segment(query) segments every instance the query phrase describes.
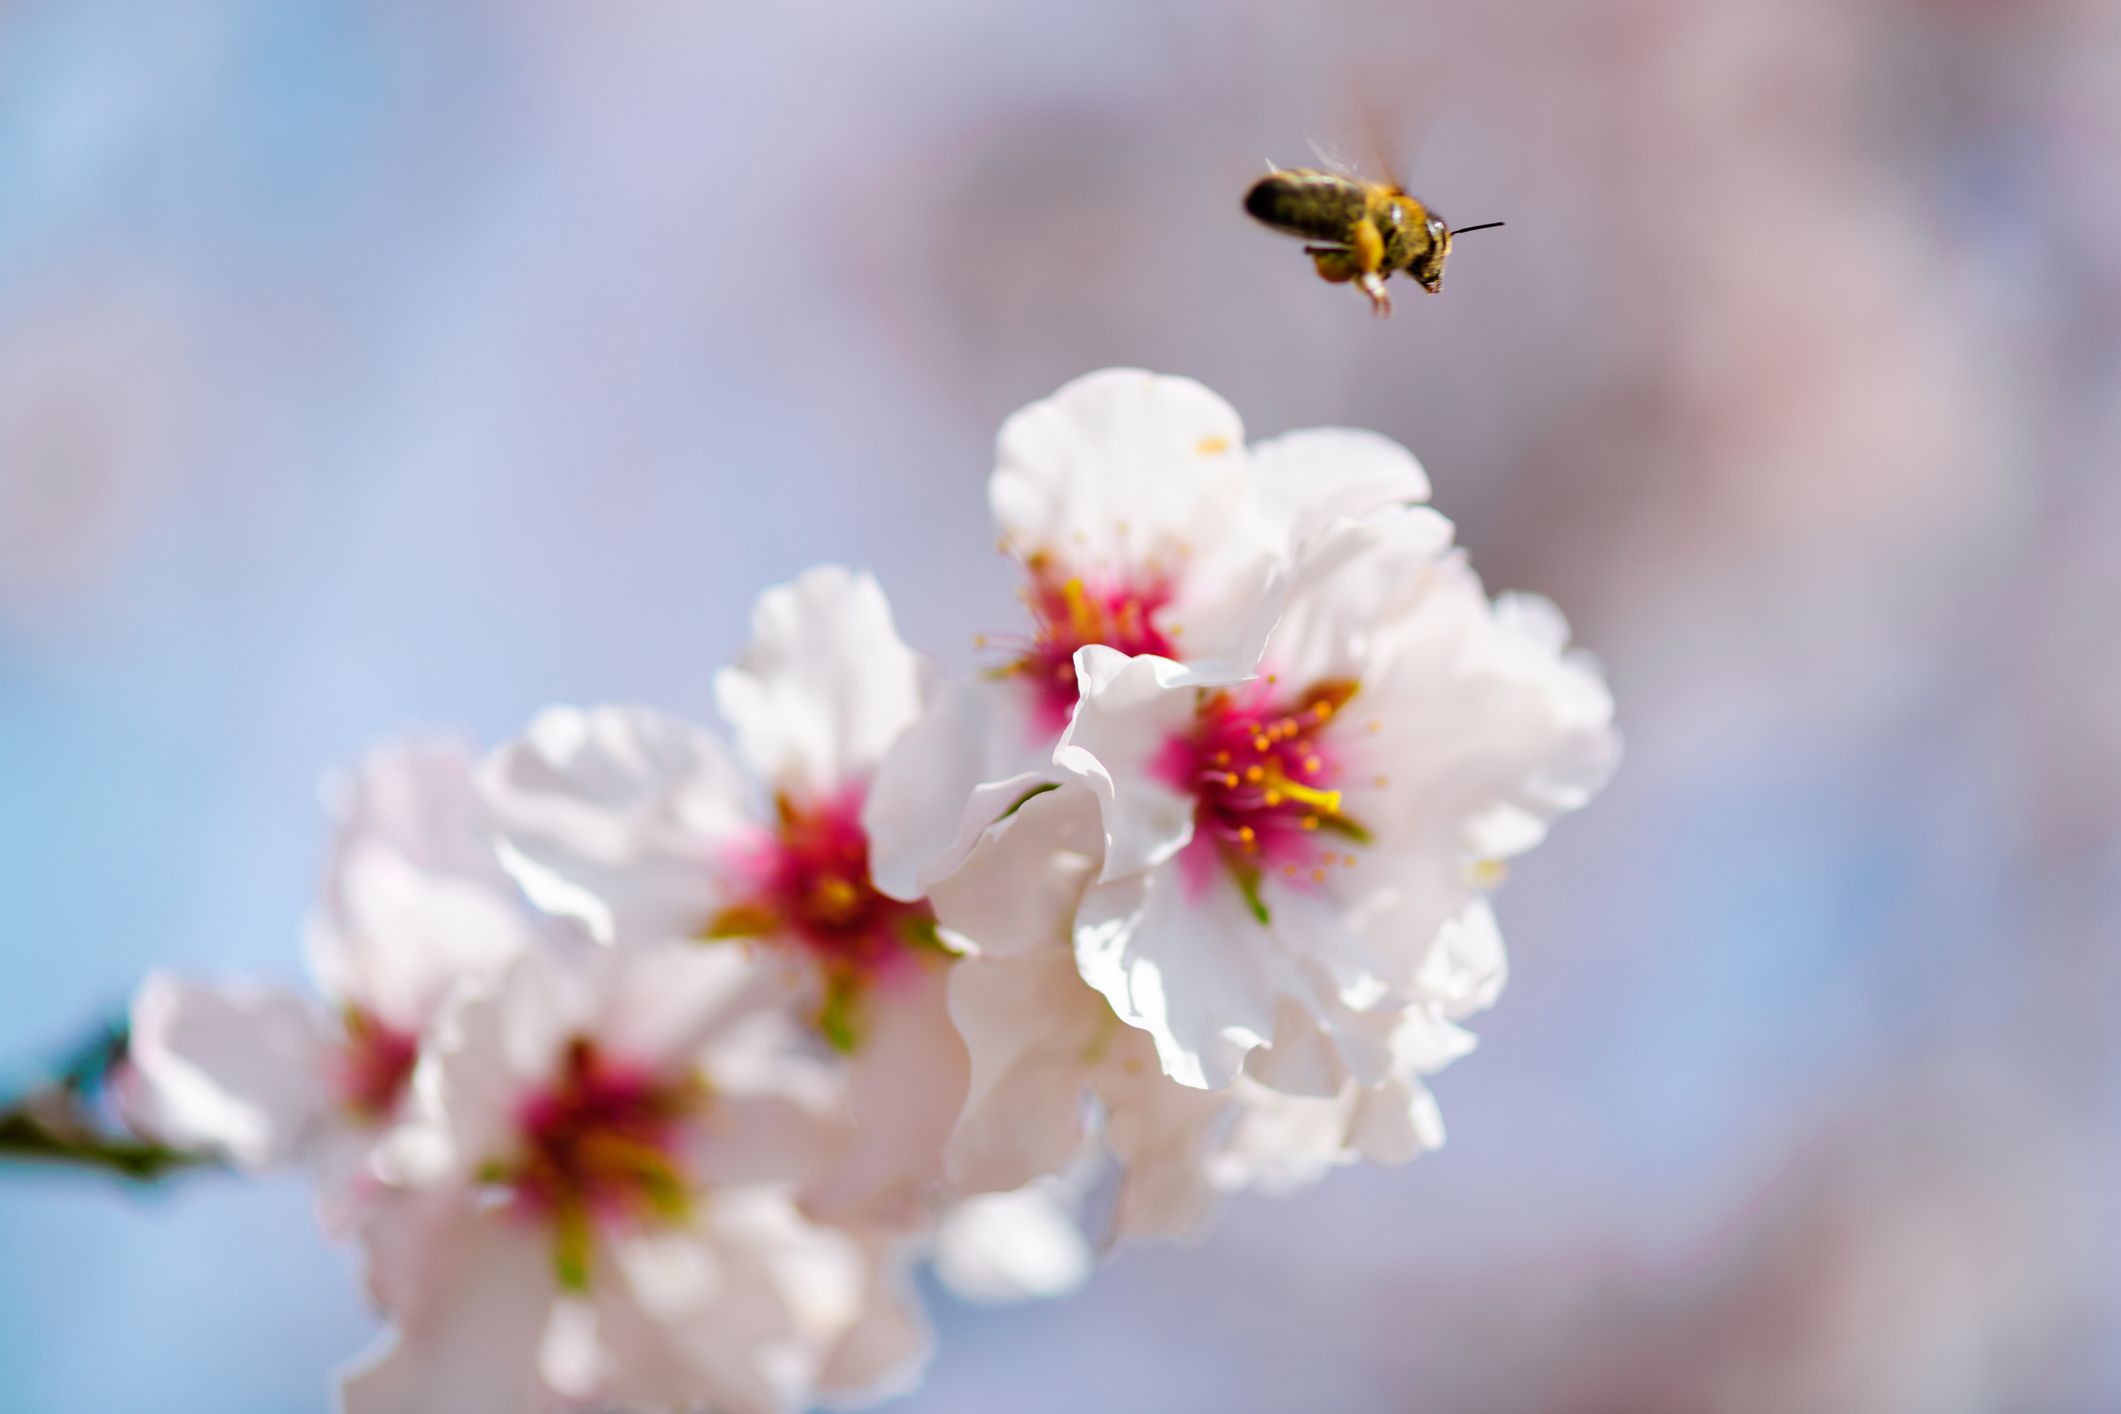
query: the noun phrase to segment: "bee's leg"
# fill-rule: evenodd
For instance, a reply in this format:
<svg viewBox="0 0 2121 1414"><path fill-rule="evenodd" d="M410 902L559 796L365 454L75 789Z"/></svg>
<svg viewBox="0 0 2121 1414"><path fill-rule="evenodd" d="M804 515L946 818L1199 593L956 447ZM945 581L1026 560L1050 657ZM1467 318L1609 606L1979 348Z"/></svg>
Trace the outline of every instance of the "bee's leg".
<svg viewBox="0 0 2121 1414"><path fill-rule="evenodd" d="M1349 252L1360 272L1366 275L1375 275L1384 268L1385 239L1371 220L1363 219L1354 224Z"/></svg>
<svg viewBox="0 0 2121 1414"><path fill-rule="evenodd" d="M1362 273L1350 251L1336 247L1306 247L1306 253L1312 256L1318 275L1329 283L1347 283Z"/></svg>
<svg viewBox="0 0 2121 1414"><path fill-rule="evenodd" d="M1392 301L1382 275L1373 272L1360 275L1355 283L1371 301L1374 313L1380 317L1389 316L1392 309Z"/></svg>

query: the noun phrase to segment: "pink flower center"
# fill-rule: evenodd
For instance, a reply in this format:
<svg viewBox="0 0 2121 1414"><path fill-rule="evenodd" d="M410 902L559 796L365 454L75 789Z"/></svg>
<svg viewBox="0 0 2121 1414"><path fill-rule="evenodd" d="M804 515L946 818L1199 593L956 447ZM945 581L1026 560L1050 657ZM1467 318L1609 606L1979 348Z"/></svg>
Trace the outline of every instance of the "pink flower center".
<svg viewBox="0 0 2121 1414"><path fill-rule="evenodd" d="M1042 554L1029 558L1030 585L1023 594L1034 621L1034 634L1019 656L999 672L1025 678L1037 695L1039 728L1054 733L1064 730L1079 697L1073 660L1076 649L1096 643L1130 655L1151 654L1178 659L1175 641L1156 626L1155 616L1173 597L1171 586L1160 578L1137 584L1120 581L1090 582L1081 577L1066 577Z"/></svg>
<svg viewBox="0 0 2121 1414"><path fill-rule="evenodd" d="M1368 832L1344 812L1339 784L1343 770L1323 730L1356 691L1353 682L1322 682L1295 698L1275 697L1271 678L1231 692L1213 693L1201 703L1191 733L1170 739L1155 766L1161 779L1195 798L1195 837L1180 862L1191 887L1204 888L1218 862L1234 874L1255 914L1267 921L1258 886L1269 870L1302 887L1324 883L1332 866L1355 863L1342 844L1367 842Z"/></svg>
<svg viewBox="0 0 2121 1414"><path fill-rule="evenodd" d="M576 1290L587 1283L594 1224L682 1220L690 1213L690 1188L678 1147L682 1127L707 1103L705 1084L694 1076L675 1080L603 1055L589 1039L578 1037L569 1043L552 1082L523 1101L516 1115L517 1149L512 1157L486 1167L480 1178L506 1192L514 1211L551 1225L556 1269L563 1285Z"/></svg>
<svg viewBox="0 0 2121 1414"><path fill-rule="evenodd" d="M418 1038L387 1025L370 1012L358 1007L347 1007L342 1018L344 1044L339 1053L336 1088L340 1104L356 1117L375 1123L389 1118L396 1110L418 1058Z"/></svg>
<svg viewBox="0 0 2121 1414"><path fill-rule="evenodd" d="M803 805L784 795L776 800L776 828L739 848L731 864L746 885L737 902L717 913L703 932L707 938L775 938L789 940L813 958L825 972L827 997L817 1022L830 1040L845 1050L854 1046L852 1006L859 993L878 976L895 970L919 953L941 950L932 909L924 902L908 903L883 894L871 884L868 839L860 819L864 793L858 786L817 804Z"/></svg>

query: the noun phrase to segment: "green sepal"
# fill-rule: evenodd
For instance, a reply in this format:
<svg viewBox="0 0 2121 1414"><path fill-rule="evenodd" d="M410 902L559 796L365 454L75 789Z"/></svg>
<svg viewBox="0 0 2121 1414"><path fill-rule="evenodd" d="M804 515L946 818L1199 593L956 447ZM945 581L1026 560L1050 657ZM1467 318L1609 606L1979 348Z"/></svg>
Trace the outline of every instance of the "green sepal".
<svg viewBox="0 0 2121 1414"><path fill-rule="evenodd" d="M816 1019L818 1030L832 1048L844 1055L852 1055L859 1043L858 1013L861 999L861 990L858 980L849 974L840 973L828 976L825 996Z"/></svg>
<svg viewBox="0 0 2121 1414"><path fill-rule="evenodd" d="M563 1291L580 1294L588 1290L591 1272L593 1237L589 1215L580 1204L570 1203L561 1206L553 1215L553 1267L555 1280Z"/></svg>
<svg viewBox="0 0 2121 1414"><path fill-rule="evenodd" d="M1342 836L1358 844L1367 845L1373 842L1373 836L1365 827L1348 816L1337 814L1319 815L1319 829Z"/></svg>
<svg viewBox="0 0 2121 1414"><path fill-rule="evenodd" d="M1271 924L1271 912L1261 894L1262 872L1255 866L1233 863L1232 870L1241 894L1256 920L1263 926Z"/></svg>

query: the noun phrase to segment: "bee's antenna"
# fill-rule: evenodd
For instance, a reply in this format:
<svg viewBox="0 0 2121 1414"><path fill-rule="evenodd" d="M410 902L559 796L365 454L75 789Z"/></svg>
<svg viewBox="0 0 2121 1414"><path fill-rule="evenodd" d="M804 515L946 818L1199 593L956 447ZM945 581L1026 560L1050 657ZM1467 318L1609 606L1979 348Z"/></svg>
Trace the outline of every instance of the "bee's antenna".
<svg viewBox="0 0 2121 1414"><path fill-rule="evenodd" d="M1502 227L1507 223L1501 221L1473 225L1453 228L1450 233L1455 237L1469 232Z"/></svg>

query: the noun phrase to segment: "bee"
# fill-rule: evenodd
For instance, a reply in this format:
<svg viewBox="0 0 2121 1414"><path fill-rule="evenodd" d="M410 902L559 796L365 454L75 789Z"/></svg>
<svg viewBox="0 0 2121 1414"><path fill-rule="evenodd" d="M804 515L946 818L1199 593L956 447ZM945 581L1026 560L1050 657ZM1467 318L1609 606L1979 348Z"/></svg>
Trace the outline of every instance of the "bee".
<svg viewBox="0 0 2121 1414"><path fill-rule="evenodd" d="M1245 209L1252 217L1276 231L1302 238L1321 278L1335 284L1352 282L1370 299L1374 313L1389 316L1392 301L1384 283L1393 273L1404 271L1429 294L1438 293L1454 234L1503 226L1497 221L1452 230L1445 221L1394 181L1373 182L1349 172L1296 168L1273 169L1246 192Z"/></svg>

